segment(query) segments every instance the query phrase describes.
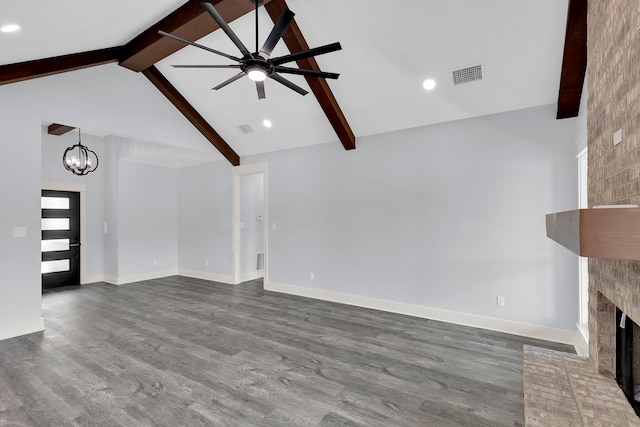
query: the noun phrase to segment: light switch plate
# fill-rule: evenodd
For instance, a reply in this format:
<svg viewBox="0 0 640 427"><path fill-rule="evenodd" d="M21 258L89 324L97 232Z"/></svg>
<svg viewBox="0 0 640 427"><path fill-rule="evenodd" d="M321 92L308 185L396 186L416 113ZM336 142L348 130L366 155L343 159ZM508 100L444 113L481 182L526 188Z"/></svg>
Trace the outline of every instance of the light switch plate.
<svg viewBox="0 0 640 427"><path fill-rule="evenodd" d="M27 237L27 227L13 227L13 237Z"/></svg>

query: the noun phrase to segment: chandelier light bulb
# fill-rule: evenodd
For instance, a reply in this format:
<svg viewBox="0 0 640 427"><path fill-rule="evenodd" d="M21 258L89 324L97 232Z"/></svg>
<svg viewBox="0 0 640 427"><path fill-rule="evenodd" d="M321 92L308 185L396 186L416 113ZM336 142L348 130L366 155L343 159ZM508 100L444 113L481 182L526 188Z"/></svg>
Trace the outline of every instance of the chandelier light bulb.
<svg viewBox="0 0 640 427"><path fill-rule="evenodd" d="M85 175L95 170L98 166L98 159L96 153L85 146L81 144L81 136L80 129L78 129L78 143L66 149L63 155L63 167L76 175Z"/></svg>

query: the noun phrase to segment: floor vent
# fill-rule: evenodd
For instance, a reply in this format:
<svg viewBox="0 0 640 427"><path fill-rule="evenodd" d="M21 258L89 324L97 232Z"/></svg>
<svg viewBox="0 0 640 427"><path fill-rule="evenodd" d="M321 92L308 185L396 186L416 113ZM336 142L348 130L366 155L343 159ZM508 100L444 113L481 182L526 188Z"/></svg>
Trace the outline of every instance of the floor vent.
<svg viewBox="0 0 640 427"><path fill-rule="evenodd" d="M247 134L254 133L254 129L248 124L245 124L238 126L239 129L242 134Z"/></svg>
<svg viewBox="0 0 640 427"><path fill-rule="evenodd" d="M467 67L455 70L452 72L454 85L457 85L474 81L483 80L483 74L482 65L474 65L476 66Z"/></svg>
<svg viewBox="0 0 640 427"><path fill-rule="evenodd" d="M264 253L257 253L256 256L256 271L259 271L264 269Z"/></svg>

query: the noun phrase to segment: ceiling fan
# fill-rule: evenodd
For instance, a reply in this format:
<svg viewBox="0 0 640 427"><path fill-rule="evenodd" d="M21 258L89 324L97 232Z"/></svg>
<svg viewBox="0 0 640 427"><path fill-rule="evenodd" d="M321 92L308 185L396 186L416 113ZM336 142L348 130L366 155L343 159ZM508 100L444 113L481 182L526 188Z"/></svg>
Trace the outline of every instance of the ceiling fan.
<svg viewBox="0 0 640 427"><path fill-rule="evenodd" d="M337 79L339 74L320 71L287 67L282 64L336 51L341 49L340 43L338 42L311 49L274 58L270 57L271 53L293 19L295 14L287 8L282 12L261 49L258 51L258 6L264 0L249 0L255 3L256 31L256 51L251 53L231 29L211 3L203 2L201 4L242 53L242 57L233 56L160 30L159 34L227 58L237 62L237 64L227 65L173 65L174 68L206 68L239 69L240 72L212 89L217 90L222 88L246 75L255 81L259 100L266 97L265 92L264 81L269 78L278 82L302 95L306 95L308 91L281 76L280 74L294 74L307 76Z"/></svg>

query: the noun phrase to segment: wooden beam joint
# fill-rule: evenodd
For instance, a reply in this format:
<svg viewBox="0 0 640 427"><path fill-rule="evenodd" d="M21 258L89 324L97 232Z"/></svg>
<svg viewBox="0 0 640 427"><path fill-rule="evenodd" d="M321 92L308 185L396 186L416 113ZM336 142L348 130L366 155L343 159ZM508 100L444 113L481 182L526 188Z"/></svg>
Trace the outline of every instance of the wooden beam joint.
<svg viewBox="0 0 640 427"><path fill-rule="evenodd" d="M75 127L67 125L56 123L52 123L52 124L48 126L48 133L49 135L53 135L60 136L69 132L75 129Z"/></svg>

